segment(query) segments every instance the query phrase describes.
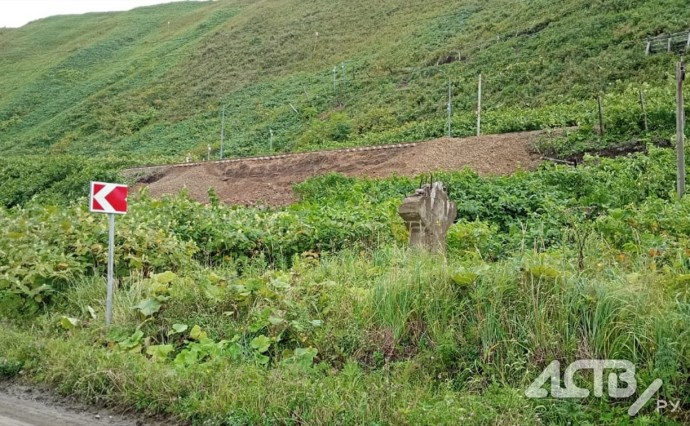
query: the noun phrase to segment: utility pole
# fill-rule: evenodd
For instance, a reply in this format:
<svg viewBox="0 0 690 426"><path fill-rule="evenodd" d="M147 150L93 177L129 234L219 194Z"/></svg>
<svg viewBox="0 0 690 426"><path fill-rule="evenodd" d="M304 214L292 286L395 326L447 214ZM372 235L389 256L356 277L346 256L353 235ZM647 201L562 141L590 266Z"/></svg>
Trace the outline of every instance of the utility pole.
<svg viewBox="0 0 690 426"><path fill-rule="evenodd" d="M451 136L451 124L452 106L451 96L452 97L451 81L449 78L448 83L448 94L447 115L447 132L449 139Z"/></svg>
<svg viewBox="0 0 690 426"><path fill-rule="evenodd" d="M477 136L481 136L481 113L482 91L482 75L480 72L479 76L478 87L478 96L477 117Z"/></svg>
<svg viewBox="0 0 690 426"><path fill-rule="evenodd" d="M679 199L683 197L685 190L685 166L684 143L684 135L685 121L684 110L683 87L683 83L685 76L685 64L681 59L681 62L677 63L676 72L676 78L677 88L676 97L677 109L676 113L677 143L676 147L677 155L677 191Z"/></svg>
<svg viewBox="0 0 690 426"><path fill-rule="evenodd" d="M273 130L271 129L269 129L270 134L269 143L269 149L271 156L273 153Z"/></svg>
<svg viewBox="0 0 690 426"><path fill-rule="evenodd" d="M220 160L222 160L224 155L224 131L225 111L225 106L224 104L222 111L221 132L220 156Z"/></svg>

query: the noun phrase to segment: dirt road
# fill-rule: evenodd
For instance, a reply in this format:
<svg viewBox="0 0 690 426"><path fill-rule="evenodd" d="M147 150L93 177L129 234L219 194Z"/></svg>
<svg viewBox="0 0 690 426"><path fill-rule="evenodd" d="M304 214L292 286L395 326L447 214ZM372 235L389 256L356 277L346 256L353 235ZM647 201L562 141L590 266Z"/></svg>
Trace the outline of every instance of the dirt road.
<svg viewBox="0 0 690 426"><path fill-rule="evenodd" d="M191 197L202 202L208 202L207 194L209 187L213 187L221 199L230 204L244 204L287 205L297 200L291 186L313 176L334 172L342 173L349 176L361 176L380 178L393 175L414 176L422 173L457 170L467 167L483 175L499 175L510 174L519 169L528 170L535 168L540 161L531 151L531 144L543 132L524 132L459 139L445 138L419 143L295 154L270 158L260 158L201 163L189 165L153 167L129 171L131 175L140 175L154 197L178 192L184 188L188 190Z"/></svg>
<svg viewBox="0 0 690 426"><path fill-rule="evenodd" d="M158 426L163 424L157 421L150 421L143 419L137 419L117 414L105 409L96 408L76 403L72 403L54 396L48 392L17 385L2 385L0 389L0 426L136 426ZM166 422L168 426L174 423Z"/></svg>

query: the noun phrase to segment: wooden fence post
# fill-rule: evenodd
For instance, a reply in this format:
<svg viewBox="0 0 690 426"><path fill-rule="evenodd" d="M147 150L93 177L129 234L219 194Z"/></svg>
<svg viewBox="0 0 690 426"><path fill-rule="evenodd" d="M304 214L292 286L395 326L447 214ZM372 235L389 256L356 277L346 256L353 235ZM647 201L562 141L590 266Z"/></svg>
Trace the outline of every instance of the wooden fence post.
<svg viewBox="0 0 690 426"><path fill-rule="evenodd" d="M482 92L482 75L480 72L478 83L478 95L477 116L477 136L481 136L481 114Z"/></svg>
<svg viewBox="0 0 690 426"><path fill-rule="evenodd" d="M598 109L599 129L599 136L602 137L604 136L603 112L602 103L602 97L599 95L597 98L598 105Z"/></svg>
<svg viewBox="0 0 690 426"><path fill-rule="evenodd" d="M648 132L648 121L645 103L644 97L644 93L640 88L639 92L639 96L643 118L644 128L645 132Z"/></svg>

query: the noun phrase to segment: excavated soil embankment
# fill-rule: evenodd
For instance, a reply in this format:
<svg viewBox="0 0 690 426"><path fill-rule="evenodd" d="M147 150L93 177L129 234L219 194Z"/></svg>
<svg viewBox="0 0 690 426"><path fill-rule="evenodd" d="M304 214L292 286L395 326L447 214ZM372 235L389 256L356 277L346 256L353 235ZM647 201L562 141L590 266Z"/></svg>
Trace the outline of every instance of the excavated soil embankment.
<svg viewBox="0 0 690 426"><path fill-rule="evenodd" d="M186 188L194 199L207 203L208 187L213 187L222 200L230 204L246 204L284 205L297 201L292 186L313 176L336 172L351 176L362 176L380 178L393 175L414 176L422 173L457 170L467 167L483 175L508 175L519 169L526 170L534 169L541 159L530 150L531 144L542 132L525 132L458 139L444 138L421 143L330 151L304 153L272 157L200 163L185 165L132 169L128 173L138 175L143 185L147 185L152 196L156 197L177 192Z"/></svg>

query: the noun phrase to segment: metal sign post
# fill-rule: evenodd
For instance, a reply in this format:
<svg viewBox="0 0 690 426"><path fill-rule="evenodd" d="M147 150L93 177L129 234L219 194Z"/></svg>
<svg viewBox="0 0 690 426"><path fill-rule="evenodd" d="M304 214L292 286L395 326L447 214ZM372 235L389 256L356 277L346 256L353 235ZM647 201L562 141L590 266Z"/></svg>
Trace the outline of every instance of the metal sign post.
<svg viewBox="0 0 690 426"><path fill-rule="evenodd" d="M115 215L111 213L112 214L108 214L109 226L108 262L107 263L107 286L106 309L106 316L105 320L106 326L110 325L112 321L113 290L114 248L115 219Z"/></svg>
<svg viewBox="0 0 690 426"><path fill-rule="evenodd" d="M91 182L89 205L90 211L96 213L104 213L108 214L109 229L108 246L107 273L107 284L106 307L105 323L108 327L112 321L113 304L114 282L114 252L115 214L126 214L128 207L127 197L128 195L128 187L124 185L110 183L96 182Z"/></svg>

